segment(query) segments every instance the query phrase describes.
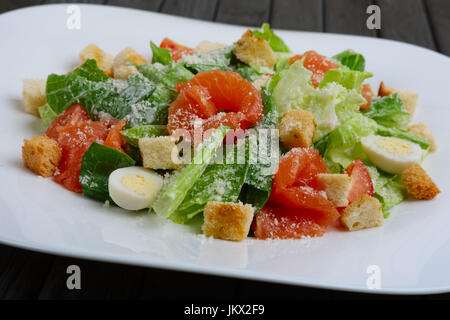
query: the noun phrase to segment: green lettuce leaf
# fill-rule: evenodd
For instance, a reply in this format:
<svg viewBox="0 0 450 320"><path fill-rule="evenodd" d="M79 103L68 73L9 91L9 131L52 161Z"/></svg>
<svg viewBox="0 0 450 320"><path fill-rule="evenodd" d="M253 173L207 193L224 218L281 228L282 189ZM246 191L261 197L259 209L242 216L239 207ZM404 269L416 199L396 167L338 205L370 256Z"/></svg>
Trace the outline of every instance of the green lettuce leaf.
<svg viewBox="0 0 450 320"><path fill-rule="evenodd" d="M190 163L177 170L175 173L176 178L162 191L152 207L156 214L162 217L170 218L181 204L188 194L190 189L195 185L197 181L202 175L215 155L217 150L222 144L224 138L229 129L228 127L221 126L215 131L211 137L198 146Z"/></svg>
<svg viewBox="0 0 450 320"><path fill-rule="evenodd" d="M324 77L319 86L319 88L324 88L329 82L335 82L350 90L354 89L359 93L361 93L362 87L364 80L373 76L371 73L367 72L354 71L342 68L336 69L331 69L327 71Z"/></svg>
<svg viewBox="0 0 450 320"><path fill-rule="evenodd" d="M408 140L419 145L422 149L427 150L430 146L430 145L427 141L420 137L415 135L407 130L396 128L390 127L392 128L385 127L381 125L378 125L377 129L376 134L382 136L389 136L398 138Z"/></svg>
<svg viewBox="0 0 450 320"><path fill-rule="evenodd" d="M115 170L119 168L133 166L135 165L135 161L127 155L115 149L93 142L89 148L83 156L81 165L81 169L79 177L79 181L86 196L102 201L111 200L109 195L108 184L109 175Z"/></svg>
<svg viewBox="0 0 450 320"><path fill-rule="evenodd" d="M368 163L368 159L362 149L360 142L361 138L373 134L377 129L377 125L375 121L358 113L354 117L348 120L340 126L332 131L323 139L317 142L315 146L319 151L323 157L330 171L339 173L357 158L360 158L363 162Z"/></svg>
<svg viewBox="0 0 450 320"><path fill-rule="evenodd" d="M171 65L173 62L170 50L163 48L158 47L157 45L152 42L150 42L150 46L152 51L152 63L159 63L163 65Z"/></svg>
<svg viewBox="0 0 450 320"><path fill-rule="evenodd" d="M386 173L372 166L366 166L372 179L373 184L374 188L374 196L379 200L382 205L384 216L386 219L389 215L389 210L396 205L400 203L405 199L407 192L401 180L401 175L394 175Z"/></svg>
<svg viewBox="0 0 450 320"><path fill-rule="evenodd" d="M170 70L170 66L161 64L162 63L147 63L136 67L138 68L136 69L152 82L159 83L162 79Z"/></svg>
<svg viewBox="0 0 450 320"><path fill-rule="evenodd" d="M194 73L212 70L223 70L227 71L232 69L230 65L233 47L229 46L224 48L201 54L187 55L183 56L178 62Z"/></svg>
<svg viewBox="0 0 450 320"><path fill-rule="evenodd" d="M304 67L301 60L294 62L288 69L276 75L279 79L272 79L277 82L273 89L273 97L279 116L283 115L287 111L291 109L302 109L311 112L314 116L317 125L317 129L314 137L314 141L318 141L341 124L354 116L358 111L360 106L366 102L364 98L355 90L350 90L335 82L330 82L321 88L314 88L310 81L312 73ZM269 87L273 84L269 84Z"/></svg>
<svg viewBox="0 0 450 320"><path fill-rule="evenodd" d="M237 155L236 148L230 148L225 152L231 152L236 155L229 160L234 159L235 161L231 161L227 163L225 154L223 163L214 163L214 159L207 167L199 179L195 183L189 191L183 201L171 216L171 220L177 223L186 223L203 210L206 205L209 201L232 202L237 202L245 179L248 166L245 162L241 164L236 161Z"/></svg>
<svg viewBox="0 0 450 320"><path fill-rule="evenodd" d="M44 128L46 129L54 120L58 116L49 105L47 102L46 104L38 108L39 112Z"/></svg>
<svg viewBox="0 0 450 320"><path fill-rule="evenodd" d="M270 29L270 25L268 23L264 23L261 28L260 30L254 30L253 33L254 36L260 38L264 38L275 52L290 52L290 49L288 47L281 38L280 38Z"/></svg>
<svg viewBox="0 0 450 320"><path fill-rule="evenodd" d="M332 59L338 62L342 65L347 67L351 70L357 71L361 71L361 72L365 70L365 61L364 56L360 54L355 52L352 50L346 50L332 57Z"/></svg>
<svg viewBox="0 0 450 320"><path fill-rule="evenodd" d="M366 116L371 118L381 125L387 127L397 127L401 128L406 126L409 122L412 116L404 109L402 101L399 95L396 93L390 96L381 97L372 99L370 108L362 111Z"/></svg>

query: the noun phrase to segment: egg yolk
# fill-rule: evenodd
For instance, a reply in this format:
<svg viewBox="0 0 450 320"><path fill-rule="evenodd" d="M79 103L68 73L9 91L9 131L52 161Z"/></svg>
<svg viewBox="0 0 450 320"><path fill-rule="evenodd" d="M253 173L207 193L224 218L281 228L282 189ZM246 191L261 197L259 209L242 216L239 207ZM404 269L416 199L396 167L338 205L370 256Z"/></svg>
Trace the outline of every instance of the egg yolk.
<svg viewBox="0 0 450 320"><path fill-rule="evenodd" d="M156 184L153 180L146 177L140 175L134 174L135 175L130 175L124 176L121 180L121 184L128 189L139 195L144 196L151 194L152 190L156 189Z"/></svg>
<svg viewBox="0 0 450 320"><path fill-rule="evenodd" d="M387 138L381 138L377 140L376 140L375 144L380 148L385 151L391 154L398 155L407 155L411 153L412 152L411 147L409 144L403 141L397 139Z"/></svg>

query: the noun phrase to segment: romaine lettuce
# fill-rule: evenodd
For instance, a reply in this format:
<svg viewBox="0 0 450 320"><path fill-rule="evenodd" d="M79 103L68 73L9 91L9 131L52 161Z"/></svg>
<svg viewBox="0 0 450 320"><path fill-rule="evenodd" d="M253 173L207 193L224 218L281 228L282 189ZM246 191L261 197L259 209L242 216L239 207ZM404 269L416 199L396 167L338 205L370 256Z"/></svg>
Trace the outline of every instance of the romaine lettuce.
<svg viewBox="0 0 450 320"><path fill-rule="evenodd" d="M404 109L402 101L400 97L397 93L392 94L394 95L382 97L372 99L370 108L362 111L366 116L371 118L381 125L388 127L396 127L401 128L406 126L409 122L412 116Z"/></svg>
<svg viewBox="0 0 450 320"><path fill-rule="evenodd" d="M93 142L82 158L81 169L79 177L79 181L83 190L83 194L92 198L102 201L111 200L109 195L108 186L108 180L109 176L114 170L119 168L132 166L136 163L133 159L124 153L112 148Z"/></svg>
<svg viewBox="0 0 450 320"><path fill-rule="evenodd" d="M226 133L230 128L222 126L215 131L211 137L198 146L190 163L181 168L175 173L176 177L160 194L158 198L153 205L152 208L156 213L158 215L169 219L186 197L191 189L202 175L215 155L217 150L221 145Z"/></svg>
<svg viewBox="0 0 450 320"><path fill-rule="evenodd" d="M375 121L358 113L345 122L340 126L332 131L323 139L317 142L315 146L319 151L323 157L329 169L333 172L340 173L344 167L345 168L354 160L358 158L367 163L368 160L361 147L360 142L361 138L373 134L377 129L377 125Z"/></svg>
<svg viewBox="0 0 450 320"><path fill-rule="evenodd" d="M164 65L171 65L173 62L171 54L171 51L167 49L158 47L157 45L152 42L150 42L150 46L152 51L152 63L160 63Z"/></svg>
<svg viewBox="0 0 450 320"><path fill-rule="evenodd" d="M46 104L38 108L39 112L44 128L46 129L53 121L58 116L49 105L47 102Z"/></svg>
<svg viewBox="0 0 450 320"><path fill-rule="evenodd" d="M332 59L336 61L342 65L347 67L351 70L357 71L361 71L361 72L365 70L365 60L363 56L363 55L357 53L352 50L346 50L332 57Z"/></svg>
<svg viewBox="0 0 450 320"><path fill-rule="evenodd" d="M327 71L324 77L319 86L319 88L324 88L329 82L335 82L350 90L354 89L359 93L361 93L362 85L365 79L369 78L373 76L371 73L367 72L354 71L342 68L336 69L331 69Z"/></svg>
<svg viewBox="0 0 450 320"><path fill-rule="evenodd" d="M364 98L355 90L350 90L335 82L330 82L321 88L314 88L310 81L312 73L302 66L302 59L294 63L287 69L278 74L279 80L273 89L273 97L279 116L283 115L287 111L291 109L301 109L306 110L312 113L318 126L314 137L314 141L318 141L342 123L351 118L356 114L360 106L366 102Z"/></svg>
<svg viewBox="0 0 450 320"><path fill-rule="evenodd" d="M270 25L268 23L264 23L261 28L260 30L254 30L253 33L254 36L260 38L264 38L275 52L290 52L290 49L288 47L281 38L280 38L270 29Z"/></svg>

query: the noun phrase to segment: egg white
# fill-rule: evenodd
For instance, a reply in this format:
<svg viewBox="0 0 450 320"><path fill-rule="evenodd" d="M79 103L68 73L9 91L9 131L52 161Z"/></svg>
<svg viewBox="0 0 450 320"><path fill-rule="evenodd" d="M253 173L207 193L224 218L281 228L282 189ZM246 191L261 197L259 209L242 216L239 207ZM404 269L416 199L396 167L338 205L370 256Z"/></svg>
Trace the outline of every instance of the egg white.
<svg viewBox="0 0 450 320"><path fill-rule="evenodd" d="M361 143L364 151L372 163L382 170L394 174L402 173L409 165L420 162L422 158L423 152L419 145L409 141L393 137L387 137L372 135L361 139ZM377 140L379 144L388 143L390 144L390 151L386 150L388 148L383 148L377 145ZM400 144L407 145L410 152L406 152L400 148Z"/></svg>
<svg viewBox="0 0 450 320"><path fill-rule="evenodd" d="M155 201L157 196L163 185L163 178L154 171L140 167L126 167L117 169L110 174L108 181L109 193L112 200L120 207L129 210L140 210L145 208L149 208L151 204ZM141 176L151 180L154 186L148 194L143 195L135 192L127 187L122 183L122 179L128 176L132 176L134 175Z"/></svg>

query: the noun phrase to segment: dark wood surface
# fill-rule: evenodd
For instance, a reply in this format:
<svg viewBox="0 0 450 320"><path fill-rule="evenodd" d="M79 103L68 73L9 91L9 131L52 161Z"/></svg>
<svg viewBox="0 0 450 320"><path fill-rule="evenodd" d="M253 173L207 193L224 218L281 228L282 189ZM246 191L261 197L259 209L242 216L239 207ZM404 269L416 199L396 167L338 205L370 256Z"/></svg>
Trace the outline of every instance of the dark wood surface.
<svg viewBox="0 0 450 320"><path fill-rule="evenodd" d="M379 299L387 296L349 293L220 277L104 263L42 254L0 245L0 299L147 299L164 298L209 299L234 298L245 299L290 299L313 298L321 299L358 298L363 299L372 298ZM267 21L275 28L353 34L393 39L419 45L450 56L450 0L140 0L54 1L48 0L28 1L1 0L0 5L0 13L15 9L38 4L67 2L96 3L129 7L207 20L236 24L258 26ZM67 275L66 268L71 264L79 265L82 271L82 290L68 290L66 286ZM381 30L368 30L366 26L366 7L372 3L381 7ZM412 299L450 298L450 293L430 296L413 296ZM401 297L393 295L393 300Z"/></svg>

